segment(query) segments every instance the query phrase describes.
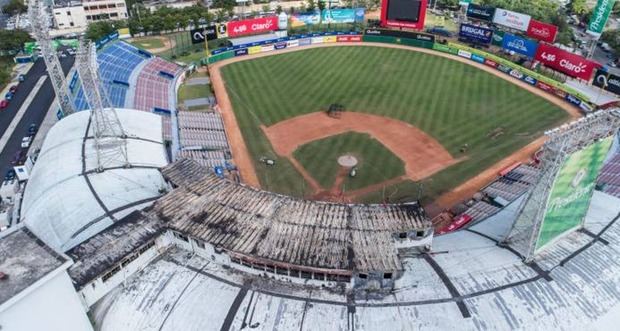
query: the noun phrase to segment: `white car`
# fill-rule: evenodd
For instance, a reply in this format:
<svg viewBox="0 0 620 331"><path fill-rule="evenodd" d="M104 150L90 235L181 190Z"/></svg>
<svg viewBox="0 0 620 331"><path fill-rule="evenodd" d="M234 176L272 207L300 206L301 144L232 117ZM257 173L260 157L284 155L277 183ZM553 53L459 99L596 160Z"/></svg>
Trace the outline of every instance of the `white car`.
<svg viewBox="0 0 620 331"><path fill-rule="evenodd" d="M22 138L21 147L24 148L28 148L30 145L32 141L32 137L31 136L27 136Z"/></svg>

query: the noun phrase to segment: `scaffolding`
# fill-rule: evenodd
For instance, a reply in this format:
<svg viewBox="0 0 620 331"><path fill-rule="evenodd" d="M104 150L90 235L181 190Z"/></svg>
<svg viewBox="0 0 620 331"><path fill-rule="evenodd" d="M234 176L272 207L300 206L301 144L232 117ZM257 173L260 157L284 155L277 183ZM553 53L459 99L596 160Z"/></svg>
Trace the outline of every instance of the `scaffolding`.
<svg viewBox="0 0 620 331"><path fill-rule="evenodd" d="M48 74L60 108L64 117L75 112L75 108L67 82L58 57L52 43L52 39L49 34L49 28L51 16L47 12L48 8L42 0L28 0L28 15L30 20L32 33L38 44L41 50L41 54L46 65Z"/></svg>
<svg viewBox="0 0 620 331"><path fill-rule="evenodd" d="M511 247L521 254L526 262L532 261L537 253L536 245L544 218L548 207L549 197L557 176L564 162L569 155L586 147L595 142L616 134L620 126L620 109L611 109L594 113L578 120L547 132L548 139L544 146L540 165L541 169L535 184L531 186L518 210L518 215L509 232L503 242Z"/></svg>
<svg viewBox="0 0 620 331"><path fill-rule="evenodd" d="M83 91L91 111L91 126L97 153L97 167L98 171L103 171L110 168L125 167L129 166L127 154L127 136L121 124L115 109L112 106L105 90L98 76L96 56L96 49L90 41L85 40L81 40L76 56L76 66L81 82Z"/></svg>

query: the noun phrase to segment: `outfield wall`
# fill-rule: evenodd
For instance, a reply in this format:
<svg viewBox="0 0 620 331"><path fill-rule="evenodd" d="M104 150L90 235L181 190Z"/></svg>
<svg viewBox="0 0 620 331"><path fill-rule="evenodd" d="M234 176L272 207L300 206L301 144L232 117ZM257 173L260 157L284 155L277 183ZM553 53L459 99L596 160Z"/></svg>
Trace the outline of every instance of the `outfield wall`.
<svg viewBox="0 0 620 331"><path fill-rule="evenodd" d="M373 29L366 29L363 34L359 32L331 32L304 34L217 49L212 51L208 60L209 64L239 56L249 55L280 50L288 48L306 46L326 43L365 42L396 44L433 50L462 57L478 63L486 65L551 94L573 105L584 112L591 112L593 108L588 97L572 88L493 54L456 43L450 43L444 44L435 42L435 36L428 34L393 30Z"/></svg>

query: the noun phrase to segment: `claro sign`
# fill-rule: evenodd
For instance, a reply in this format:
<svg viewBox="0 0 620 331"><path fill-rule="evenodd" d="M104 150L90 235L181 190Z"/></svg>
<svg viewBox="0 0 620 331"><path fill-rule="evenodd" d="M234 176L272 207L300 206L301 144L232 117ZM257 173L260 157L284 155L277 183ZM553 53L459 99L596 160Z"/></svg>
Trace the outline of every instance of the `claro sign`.
<svg viewBox="0 0 620 331"><path fill-rule="evenodd" d="M569 76L589 81L595 69L601 66L597 62L593 62L575 54L562 50L556 47L545 44L540 44L534 58L543 64L548 67L564 73Z"/></svg>
<svg viewBox="0 0 620 331"><path fill-rule="evenodd" d="M244 20L240 21L234 21L228 22L227 31L229 37L234 37L243 35L274 31L278 29L278 19L277 15L272 17L260 18Z"/></svg>

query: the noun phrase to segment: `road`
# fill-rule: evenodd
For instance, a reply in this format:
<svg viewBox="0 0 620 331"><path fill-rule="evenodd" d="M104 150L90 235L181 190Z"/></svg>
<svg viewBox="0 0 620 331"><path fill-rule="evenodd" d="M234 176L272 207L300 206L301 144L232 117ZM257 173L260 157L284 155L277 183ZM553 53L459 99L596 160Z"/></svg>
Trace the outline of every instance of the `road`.
<svg viewBox="0 0 620 331"><path fill-rule="evenodd" d="M16 127L14 132L3 149L0 153L0 182L4 177L5 173L12 168L11 161L13 155L21 149L21 140L28 132L29 126L33 123L39 126L43 120L55 96L50 80L47 78L39 90ZM0 132L4 133L17 113L19 109L41 76L46 75L46 67L43 59L39 59L35 63L26 76L26 80L19 84L18 91L10 103L9 107L0 112ZM61 64L66 75L72 66L74 61L73 57L61 58Z"/></svg>

